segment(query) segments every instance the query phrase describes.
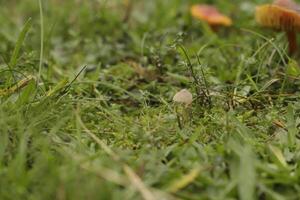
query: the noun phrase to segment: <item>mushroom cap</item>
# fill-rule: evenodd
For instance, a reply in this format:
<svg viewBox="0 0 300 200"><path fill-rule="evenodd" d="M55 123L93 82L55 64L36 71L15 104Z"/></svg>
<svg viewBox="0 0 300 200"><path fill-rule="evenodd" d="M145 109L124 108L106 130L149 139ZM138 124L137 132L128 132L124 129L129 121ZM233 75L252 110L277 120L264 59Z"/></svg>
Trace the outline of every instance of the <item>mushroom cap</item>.
<svg viewBox="0 0 300 200"><path fill-rule="evenodd" d="M299 5L292 0L276 0L272 3L275 5L276 5L287 8L293 10L298 10L300 9Z"/></svg>
<svg viewBox="0 0 300 200"><path fill-rule="evenodd" d="M201 5L197 4L199 5L193 5L191 8L191 13L194 18L204 21L211 25L216 25L231 26L232 24L232 20L228 17L222 14L214 7L209 5L204 5L206 4Z"/></svg>
<svg viewBox="0 0 300 200"><path fill-rule="evenodd" d="M187 105L187 106L191 104L193 100L193 96L192 95L187 89L184 89L176 93L174 97L173 96L173 101L177 103L181 103Z"/></svg>
<svg viewBox="0 0 300 200"><path fill-rule="evenodd" d="M276 3L276 2L273 4L268 4L256 7L256 21L263 26L278 29L289 31L290 30L300 31L300 12L296 11L298 10L298 6L292 8L291 10L291 4Z"/></svg>

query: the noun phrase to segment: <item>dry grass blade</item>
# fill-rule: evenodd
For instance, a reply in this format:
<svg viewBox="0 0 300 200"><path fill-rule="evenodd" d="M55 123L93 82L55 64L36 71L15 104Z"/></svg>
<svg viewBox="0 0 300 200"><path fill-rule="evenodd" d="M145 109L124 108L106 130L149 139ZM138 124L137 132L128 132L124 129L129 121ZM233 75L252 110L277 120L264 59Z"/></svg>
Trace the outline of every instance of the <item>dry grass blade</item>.
<svg viewBox="0 0 300 200"><path fill-rule="evenodd" d="M180 179L176 181L172 184L171 185L168 190L169 191L172 193L175 193L180 190L184 188L194 181L198 176L201 171L201 168L199 167L195 167L197 168L192 169L189 173L185 175Z"/></svg>
<svg viewBox="0 0 300 200"><path fill-rule="evenodd" d="M5 96L10 95L18 91L26 86L27 86L30 81L35 80L35 77L30 75L30 76L27 77L23 79L18 82L13 86L7 89L4 89L0 90L0 96Z"/></svg>
<svg viewBox="0 0 300 200"><path fill-rule="evenodd" d="M101 167L100 171L98 168L97 170L89 167L89 164L83 164L79 166L81 167L81 168L87 171L95 173L95 174L100 176L102 178L106 180L114 183L121 186L126 186L127 182L125 178L125 177L120 176L119 174L112 170Z"/></svg>
<svg viewBox="0 0 300 200"><path fill-rule="evenodd" d="M120 160L119 156L112 151L108 146L93 133L88 129L82 121L79 115L77 115L77 119L79 123L81 126L90 137L99 145L100 145L100 146L108 155L112 157L112 159L116 161L120 161Z"/></svg>
<svg viewBox="0 0 300 200"><path fill-rule="evenodd" d="M151 191L147 187L136 173L127 164L123 163L121 163L123 167L124 172L125 172L133 186L140 192L144 200L155 200L157 199ZM88 129L82 121L80 117L77 112L77 119L80 125L91 138L103 149L106 153L112 157L112 159L116 161L121 162L121 160L119 156L111 149L100 139L93 133Z"/></svg>
<svg viewBox="0 0 300 200"><path fill-rule="evenodd" d="M156 200L156 199L152 193L145 185L140 178L128 165L124 164L123 167L124 170L132 184L139 190L145 200Z"/></svg>
<svg viewBox="0 0 300 200"><path fill-rule="evenodd" d="M64 152L65 152L74 160L80 163L79 166L80 168L84 170L92 173L100 177L101 178L118 185L123 186L125 187L128 183L127 179L123 176L112 170L104 167L102 166L98 166L97 164L97 168L93 167L92 161L91 163L90 160L85 160L83 155L77 154L70 150L71 149L64 148Z"/></svg>

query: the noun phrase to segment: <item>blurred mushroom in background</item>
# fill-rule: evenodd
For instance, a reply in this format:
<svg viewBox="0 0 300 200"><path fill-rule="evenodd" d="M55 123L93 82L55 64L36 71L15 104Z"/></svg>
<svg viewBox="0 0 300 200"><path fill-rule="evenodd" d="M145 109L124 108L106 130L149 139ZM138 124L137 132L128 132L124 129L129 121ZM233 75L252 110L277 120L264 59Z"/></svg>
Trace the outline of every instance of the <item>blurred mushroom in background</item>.
<svg viewBox="0 0 300 200"><path fill-rule="evenodd" d="M256 7L256 21L262 26L279 30L286 32L289 44L289 52L292 56L297 50L297 37L296 33L300 30L300 6L292 0L276 0L271 4L267 4Z"/></svg>
<svg viewBox="0 0 300 200"><path fill-rule="evenodd" d="M195 18L202 21L206 22L212 29L212 30L216 31L220 26L227 26L227 27L232 25L232 19L222 14L218 11L218 9L213 6L204 4L196 4L198 5L193 5L191 8L191 15Z"/></svg>

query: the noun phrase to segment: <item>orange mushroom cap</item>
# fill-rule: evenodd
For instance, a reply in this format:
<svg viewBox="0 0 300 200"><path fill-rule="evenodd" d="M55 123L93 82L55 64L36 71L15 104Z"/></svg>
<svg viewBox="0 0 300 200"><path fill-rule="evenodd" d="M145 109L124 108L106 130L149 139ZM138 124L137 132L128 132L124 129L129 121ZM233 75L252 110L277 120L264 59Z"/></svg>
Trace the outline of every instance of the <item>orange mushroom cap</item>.
<svg viewBox="0 0 300 200"><path fill-rule="evenodd" d="M298 10L300 9L299 5L292 0L276 0L272 3L275 5L276 5L287 8L293 10Z"/></svg>
<svg viewBox="0 0 300 200"><path fill-rule="evenodd" d="M256 21L260 24L267 27L284 30L288 31L289 30L293 30L300 31L300 12L298 11L299 7L299 6L292 1L288 0L287 1L279 0L280 1L276 1L272 4L267 4L260 6L259 5L256 9Z"/></svg>
<svg viewBox="0 0 300 200"><path fill-rule="evenodd" d="M300 6L292 0L275 0L273 4L267 4L260 6L256 7L256 21L263 26L272 28L279 29L286 32L289 44L289 51L292 56L297 50L297 39L296 32L300 32Z"/></svg>
<svg viewBox="0 0 300 200"><path fill-rule="evenodd" d="M206 21L208 24L212 25L216 25L231 26L232 24L232 20L228 17L220 13L215 7L208 5L193 5L191 8L191 12L192 16L200 20Z"/></svg>

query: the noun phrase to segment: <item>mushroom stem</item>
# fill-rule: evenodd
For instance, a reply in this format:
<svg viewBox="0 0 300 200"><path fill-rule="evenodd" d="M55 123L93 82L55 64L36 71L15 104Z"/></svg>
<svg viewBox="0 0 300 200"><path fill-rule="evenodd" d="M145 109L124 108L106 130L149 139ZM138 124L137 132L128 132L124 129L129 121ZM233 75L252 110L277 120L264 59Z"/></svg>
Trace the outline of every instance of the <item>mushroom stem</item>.
<svg viewBox="0 0 300 200"><path fill-rule="evenodd" d="M132 0L126 0L124 1L125 5L126 8L125 9L125 14L123 18L123 22L125 23L129 21L131 16L133 7L133 3Z"/></svg>
<svg viewBox="0 0 300 200"><path fill-rule="evenodd" d="M219 28L219 26L217 25L210 25L211 30L216 33L218 32Z"/></svg>
<svg viewBox="0 0 300 200"><path fill-rule="evenodd" d="M286 32L288 38L289 46L289 51L290 55L293 55L297 50L297 39L296 32L294 30L290 30Z"/></svg>

